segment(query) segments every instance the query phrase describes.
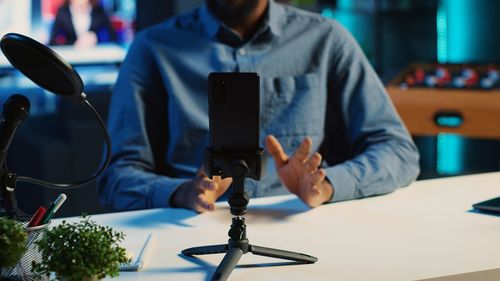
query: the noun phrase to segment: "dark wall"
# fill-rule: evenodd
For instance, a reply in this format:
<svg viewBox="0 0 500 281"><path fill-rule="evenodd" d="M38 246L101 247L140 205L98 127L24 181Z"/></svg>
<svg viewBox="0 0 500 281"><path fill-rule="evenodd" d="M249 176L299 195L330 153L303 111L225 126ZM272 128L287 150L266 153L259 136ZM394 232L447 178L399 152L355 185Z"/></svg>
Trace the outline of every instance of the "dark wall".
<svg viewBox="0 0 500 281"><path fill-rule="evenodd" d="M149 26L159 23L163 21L169 17L175 14L175 1L169 1L147 0L136 0L137 17L136 24L137 32Z"/></svg>
<svg viewBox="0 0 500 281"><path fill-rule="evenodd" d="M137 32L149 26L159 23L163 21L169 17L175 14L175 1L142 0L136 0L136 26Z"/></svg>
<svg viewBox="0 0 500 281"><path fill-rule="evenodd" d="M147 27L161 22L170 17L174 15L194 8L205 2L202 0L171 0L165 1L143 0L136 0L137 22L136 20L137 31L141 30Z"/></svg>

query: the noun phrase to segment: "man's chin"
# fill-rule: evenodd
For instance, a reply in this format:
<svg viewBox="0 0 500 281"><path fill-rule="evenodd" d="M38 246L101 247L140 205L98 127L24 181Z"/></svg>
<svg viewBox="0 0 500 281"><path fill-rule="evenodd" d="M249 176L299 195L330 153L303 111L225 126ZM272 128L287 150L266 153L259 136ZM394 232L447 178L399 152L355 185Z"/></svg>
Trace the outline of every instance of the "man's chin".
<svg viewBox="0 0 500 281"><path fill-rule="evenodd" d="M219 5L227 7L231 7L235 8L244 6L246 1L247 2L249 1L247 0L215 0Z"/></svg>
<svg viewBox="0 0 500 281"><path fill-rule="evenodd" d="M213 15L223 22L230 26L234 26L241 22L251 14L256 8L260 0L206 0L207 7Z"/></svg>

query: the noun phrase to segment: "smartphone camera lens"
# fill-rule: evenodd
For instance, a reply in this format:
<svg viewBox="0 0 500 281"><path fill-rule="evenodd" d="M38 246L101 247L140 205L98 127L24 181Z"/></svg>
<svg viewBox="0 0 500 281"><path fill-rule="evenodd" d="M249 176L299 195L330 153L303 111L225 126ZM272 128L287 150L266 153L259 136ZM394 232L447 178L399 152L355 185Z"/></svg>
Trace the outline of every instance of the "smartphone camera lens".
<svg viewBox="0 0 500 281"><path fill-rule="evenodd" d="M221 80L217 79L214 84L214 92L213 90L214 97L214 101L217 103L221 103L225 102L225 89L224 80Z"/></svg>

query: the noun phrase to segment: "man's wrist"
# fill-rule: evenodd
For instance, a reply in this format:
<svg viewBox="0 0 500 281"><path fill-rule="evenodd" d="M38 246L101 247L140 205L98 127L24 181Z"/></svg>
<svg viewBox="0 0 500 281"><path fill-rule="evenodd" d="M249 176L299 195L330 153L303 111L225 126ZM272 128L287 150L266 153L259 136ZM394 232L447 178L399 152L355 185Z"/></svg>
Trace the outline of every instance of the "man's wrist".
<svg viewBox="0 0 500 281"><path fill-rule="evenodd" d="M322 203L327 203L331 201L333 198L335 193L335 189L332 183L326 178L323 181L323 185L325 186L326 192L326 200Z"/></svg>
<svg viewBox="0 0 500 281"><path fill-rule="evenodd" d="M174 208L181 208L183 204L185 195L185 189L186 185L190 183L190 180L184 182L176 188L176 189L172 194L169 201L169 205Z"/></svg>

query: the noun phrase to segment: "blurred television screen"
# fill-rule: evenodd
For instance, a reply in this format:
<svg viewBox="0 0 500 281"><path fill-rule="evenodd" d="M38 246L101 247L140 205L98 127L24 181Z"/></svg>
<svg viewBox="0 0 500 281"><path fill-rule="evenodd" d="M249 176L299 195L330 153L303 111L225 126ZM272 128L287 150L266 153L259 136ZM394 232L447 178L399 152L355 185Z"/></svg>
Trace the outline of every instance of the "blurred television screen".
<svg viewBox="0 0 500 281"><path fill-rule="evenodd" d="M22 33L25 34L30 33L31 29L31 0L0 0L0 35L4 35L5 33L12 32Z"/></svg>
<svg viewBox="0 0 500 281"><path fill-rule="evenodd" d="M52 47L71 63L77 64L82 63L116 62L122 61L126 49L133 39L136 14L135 0L0 0L0 36L12 32L24 34ZM5 58L0 53L0 66L5 66ZM78 47L78 52L73 51Z"/></svg>

